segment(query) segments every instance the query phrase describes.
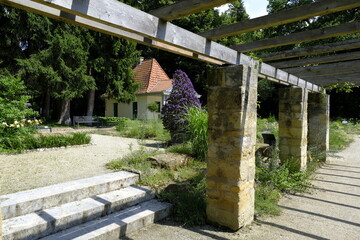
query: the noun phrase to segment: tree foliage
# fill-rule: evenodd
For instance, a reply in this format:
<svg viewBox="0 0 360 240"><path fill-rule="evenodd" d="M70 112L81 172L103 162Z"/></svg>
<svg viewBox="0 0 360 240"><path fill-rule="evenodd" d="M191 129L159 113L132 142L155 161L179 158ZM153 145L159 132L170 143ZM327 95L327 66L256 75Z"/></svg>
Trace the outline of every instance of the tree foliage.
<svg viewBox="0 0 360 240"><path fill-rule="evenodd" d="M10 76L0 76L0 124L6 123L8 126L16 121L19 121L25 117L31 116L35 114L32 110L26 107L26 104L29 100L31 96L27 95L26 88L23 81L21 79Z"/></svg>

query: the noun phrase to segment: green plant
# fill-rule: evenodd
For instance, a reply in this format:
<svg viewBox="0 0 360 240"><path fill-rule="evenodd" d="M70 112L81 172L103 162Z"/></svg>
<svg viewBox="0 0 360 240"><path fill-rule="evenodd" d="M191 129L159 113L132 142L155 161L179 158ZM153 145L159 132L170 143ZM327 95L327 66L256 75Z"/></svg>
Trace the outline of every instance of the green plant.
<svg viewBox="0 0 360 240"><path fill-rule="evenodd" d="M102 125L105 126L115 126L120 129L120 128L124 126L126 121L128 120L128 118L122 117L98 117L100 120Z"/></svg>
<svg viewBox="0 0 360 240"><path fill-rule="evenodd" d="M34 136L29 133L23 133L21 134L15 135L11 137L6 137L0 138L0 151L7 152L19 152L30 149L59 147L63 146L76 145L88 144L91 140L90 136L85 133L75 133L68 135L44 135Z"/></svg>
<svg viewBox="0 0 360 240"><path fill-rule="evenodd" d="M336 122L330 122L330 127L329 146L331 151L338 151L343 149L349 145L353 140L351 136L346 132L346 129L349 128L348 126L343 124L339 121L334 121Z"/></svg>
<svg viewBox="0 0 360 240"><path fill-rule="evenodd" d="M185 119L188 123L188 133L192 148L193 153L198 160L202 161L206 160L208 148L208 114L206 110L199 107L195 107L187 110L185 117Z"/></svg>
<svg viewBox="0 0 360 240"><path fill-rule="evenodd" d="M193 150L191 143L187 142L185 142L185 143L173 145L167 148L166 151L168 152L177 153L181 154L194 155Z"/></svg>
<svg viewBox="0 0 360 240"><path fill-rule="evenodd" d="M151 112L160 112L160 105L159 103L161 102L156 103L158 102L152 102L148 104L147 109Z"/></svg>

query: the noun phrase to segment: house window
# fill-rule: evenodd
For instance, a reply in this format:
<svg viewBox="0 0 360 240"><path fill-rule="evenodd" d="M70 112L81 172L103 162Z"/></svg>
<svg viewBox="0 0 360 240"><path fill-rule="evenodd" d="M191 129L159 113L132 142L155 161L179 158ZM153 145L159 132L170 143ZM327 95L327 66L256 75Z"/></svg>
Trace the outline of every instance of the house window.
<svg viewBox="0 0 360 240"><path fill-rule="evenodd" d="M118 103L113 103L113 115L114 117L118 117Z"/></svg>

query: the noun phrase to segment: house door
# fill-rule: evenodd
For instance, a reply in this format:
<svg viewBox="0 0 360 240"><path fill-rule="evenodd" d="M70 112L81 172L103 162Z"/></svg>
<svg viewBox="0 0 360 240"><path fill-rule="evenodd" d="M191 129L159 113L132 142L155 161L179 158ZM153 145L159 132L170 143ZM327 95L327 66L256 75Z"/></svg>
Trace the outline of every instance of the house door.
<svg viewBox="0 0 360 240"><path fill-rule="evenodd" d="M118 103L113 103L113 115L114 117L118 117Z"/></svg>
<svg viewBox="0 0 360 240"><path fill-rule="evenodd" d="M137 119L138 113L138 106L137 102L133 102L133 119Z"/></svg>

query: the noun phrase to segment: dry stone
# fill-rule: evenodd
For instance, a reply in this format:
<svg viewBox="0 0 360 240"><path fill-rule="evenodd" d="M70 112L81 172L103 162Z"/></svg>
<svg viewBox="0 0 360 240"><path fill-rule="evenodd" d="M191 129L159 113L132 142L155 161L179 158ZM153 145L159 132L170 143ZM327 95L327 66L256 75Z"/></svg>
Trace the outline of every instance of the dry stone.
<svg viewBox="0 0 360 240"><path fill-rule="evenodd" d="M207 175L206 179L207 183L207 217L209 222L236 230L252 222L254 215L254 187L255 165L256 121L257 82L258 72L256 67L252 68L247 66L240 65L210 70L208 74L209 78L208 110L209 116L208 139L208 158Z"/></svg>
<svg viewBox="0 0 360 240"><path fill-rule="evenodd" d="M185 154L167 153L163 154L162 154L154 156L148 158L149 161L151 161L153 166L161 167L167 169L174 170L180 167L186 166L188 164L193 161L193 158Z"/></svg>

